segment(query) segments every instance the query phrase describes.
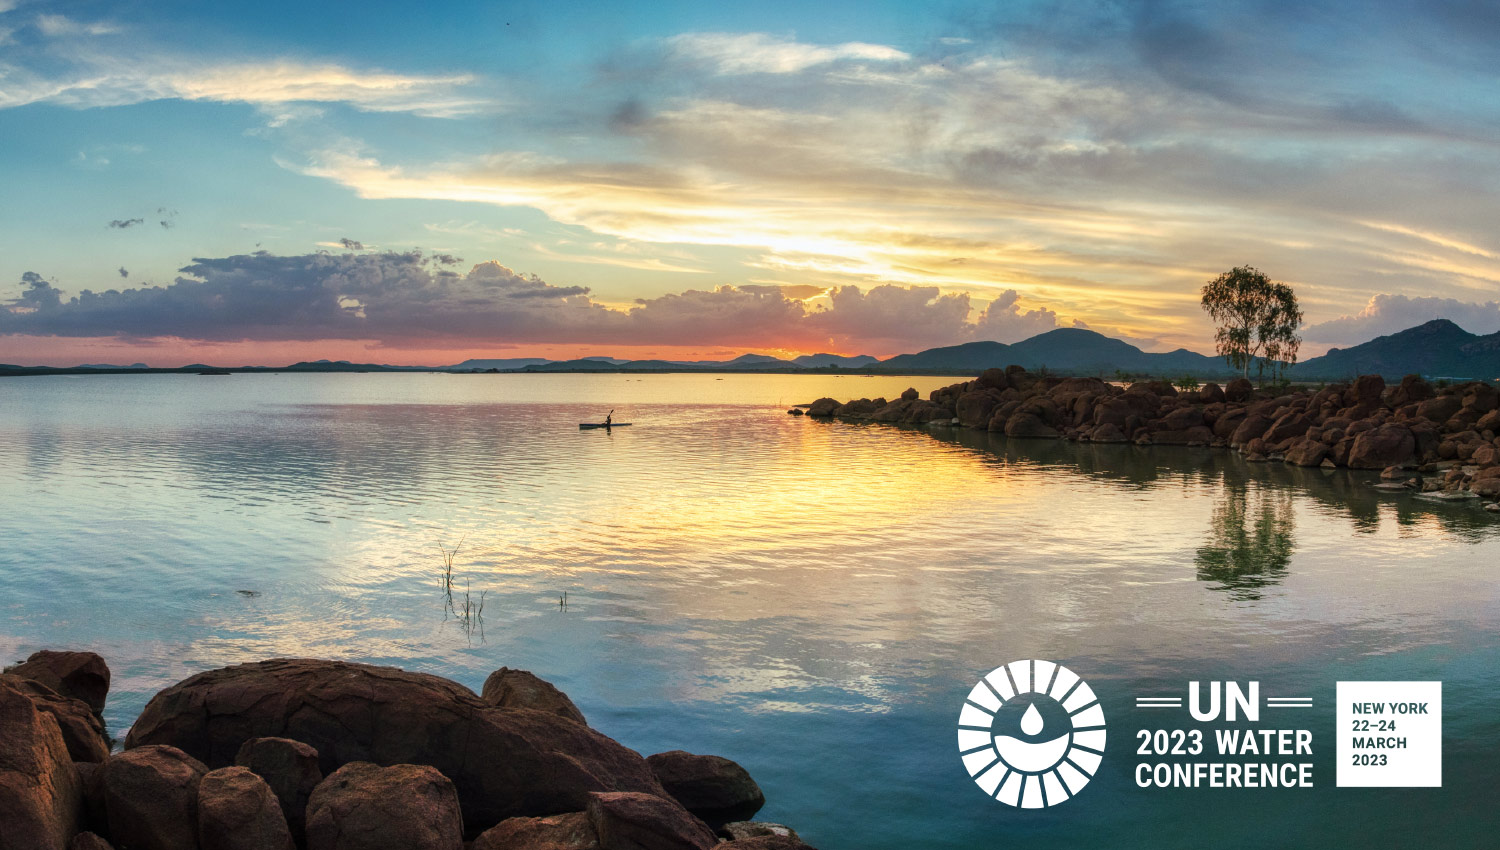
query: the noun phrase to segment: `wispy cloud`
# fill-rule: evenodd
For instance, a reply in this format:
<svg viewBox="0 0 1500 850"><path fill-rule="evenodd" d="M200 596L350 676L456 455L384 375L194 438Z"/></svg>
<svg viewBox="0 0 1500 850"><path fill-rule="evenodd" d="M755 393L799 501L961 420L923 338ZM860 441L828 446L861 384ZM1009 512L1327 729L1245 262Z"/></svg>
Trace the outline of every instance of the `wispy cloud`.
<svg viewBox="0 0 1500 850"><path fill-rule="evenodd" d="M674 59L705 63L718 73L728 75L760 73L773 74L788 74L800 72L813 67L848 60L875 62L903 61L911 57L905 52L889 46L856 42L828 45L816 45L762 33L689 33L670 38L666 41Z"/></svg>
<svg viewBox="0 0 1500 850"><path fill-rule="evenodd" d="M38 30L45 36L53 38L82 35L95 36L113 34L121 31L119 26L105 22L80 22L60 14L42 14L37 16L35 23Z"/></svg>

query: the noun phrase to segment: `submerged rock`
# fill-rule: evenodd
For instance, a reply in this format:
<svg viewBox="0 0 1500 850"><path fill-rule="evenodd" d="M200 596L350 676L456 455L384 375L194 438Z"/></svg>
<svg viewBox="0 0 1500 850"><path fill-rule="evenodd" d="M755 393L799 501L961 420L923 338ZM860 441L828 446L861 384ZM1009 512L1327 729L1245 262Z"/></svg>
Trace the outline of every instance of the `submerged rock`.
<svg viewBox="0 0 1500 850"><path fill-rule="evenodd" d="M325 776L351 762L432 765L454 781L468 827L476 833L512 816L537 816L585 809L591 792L615 790L666 794L641 755L575 721L527 708L495 708L459 684L435 676L370 665L309 659L278 659L207 671L166 689L152 699L126 739L127 749L160 742L177 746L213 767L228 766L248 739L263 737L288 737L315 747Z"/></svg>

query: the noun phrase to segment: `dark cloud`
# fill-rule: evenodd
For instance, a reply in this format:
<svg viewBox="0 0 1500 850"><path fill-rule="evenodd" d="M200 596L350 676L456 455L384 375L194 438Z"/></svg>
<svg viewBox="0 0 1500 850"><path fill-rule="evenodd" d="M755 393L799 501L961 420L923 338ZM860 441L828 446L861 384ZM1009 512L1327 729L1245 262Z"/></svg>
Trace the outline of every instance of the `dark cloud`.
<svg viewBox="0 0 1500 850"><path fill-rule="evenodd" d="M121 278L129 278L129 271L122 266L118 268L118 273Z"/></svg>
<svg viewBox="0 0 1500 850"><path fill-rule="evenodd" d="M346 237L341 237L338 241L345 249L358 251L362 251L366 248L363 243L357 240L350 239Z"/></svg>
<svg viewBox="0 0 1500 850"><path fill-rule="evenodd" d="M626 309L613 309L591 299L588 287L555 285L492 261L476 265L465 275L440 268L433 257L415 251L277 256L265 252L193 261L171 285L83 292L69 299L36 272L23 275L24 292L0 313L0 333L135 339L171 337L206 341L368 339L394 345L557 343L772 346L899 351L982 338L1017 338L1024 330L1044 331L1056 325L1056 315L1046 310L1021 310L1015 292L1006 292L972 323L970 297L919 286L840 287L827 292L827 306L812 306L774 285L691 290L640 300ZM822 291L794 286L785 288L808 297Z"/></svg>
<svg viewBox="0 0 1500 850"><path fill-rule="evenodd" d="M118 219L110 221L107 227L115 229L126 229L141 224L145 221L141 218L133 218L122 220Z"/></svg>

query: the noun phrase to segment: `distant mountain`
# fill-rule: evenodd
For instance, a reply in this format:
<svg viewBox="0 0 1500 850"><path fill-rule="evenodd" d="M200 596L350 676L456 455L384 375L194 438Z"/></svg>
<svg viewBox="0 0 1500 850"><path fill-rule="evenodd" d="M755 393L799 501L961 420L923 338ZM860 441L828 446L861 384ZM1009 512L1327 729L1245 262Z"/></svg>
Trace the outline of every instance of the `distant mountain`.
<svg viewBox="0 0 1500 850"><path fill-rule="evenodd" d="M794 358L790 363L805 368L857 368L878 363L878 358L868 355L846 356L823 353L804 355Z"/></svg>
<svg viewBox="0 0 1500 850"><path fill-rule="evenodd" d="M549 362L546 358L510 358L506 359L470 359L445 368L451 370L466 371L478 369L485 370L493 368L502 370L517 369L527 366L541 364Z"/></svg>
<svg viewBox="0 0 1500 850"><path fill-rule="evenodd" d="M84 369L140 369L151 368L143 363L135 363L127 366L112 364L81 364L75 368Z"/></svg>
<svg viewBox="0 0 1500 850"><path fill-rule="evenodd" d="M1228 374L1229 370L1224 361L1182 349L1167 353L1148 353L1130 344L1087 329L1065 328L1050 331L1011 345L987 341L930 349L915 354L899 355L880 362L876 367L881 371L917 370L976 371L1015 364L1031 370L1046 368L1058 373L1107 376L1119 371L1171 376L1185 375L1218 376Z"/></svg>
<svg viewBox="0 0 1500 850"><path fill-rule="evenodd" d="M1362 374L1380 374L1388 378L1398 378L1406 374L1416 373L1431 378L1493 379L1500 375L1500 333L1483 336L1471 334L1447 319L1437 319L1415 327L1344 349L1332 349L1326 354L1298 364L1291 370L1291 377L1301 380L1343 380Z"/></svg>

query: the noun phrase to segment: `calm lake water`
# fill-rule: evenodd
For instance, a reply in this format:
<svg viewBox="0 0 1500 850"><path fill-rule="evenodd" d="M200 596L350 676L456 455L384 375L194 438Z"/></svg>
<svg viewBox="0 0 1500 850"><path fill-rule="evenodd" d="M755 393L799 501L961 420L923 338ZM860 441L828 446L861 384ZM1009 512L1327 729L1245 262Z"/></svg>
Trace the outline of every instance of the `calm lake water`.
<svg viewBox="0 0 1500 850"><path fill-rule="evenodd" d="M8 663L42 647L96 648L116 674L106 719L120 737L154 691L202 669L273 656L306 655L390 664L450 677L476 689L500 665L531 669L565 689L600 730L645 753L675 748L728 755L749 767L771 801L759 817L791 824L822 849L1035 847L1496 847L1500 744L1500 523L1480 511L1378 494L1365 475L1254 464L1211 450L1078 445L831 423L784 415L787 406L819 397L893 396L910 384L925 393L953 378L372 374L48 377L0 380L0 658ZM958 711L975 680L999 664L1032 657L1059 661L1090 681L1109 719L1109 747L1099 772L1079 797L1051 810L1021 811L987 799L965 773L954 742ZM1314 789L1144 790L1134 786L1135 730L1164 725L1133 698L1180 691L1187 679L1260 680L1268 694L1313 695L1319 706L1284 723L1314 731ZM1332 700L1339 679L1444 681L1444 788L1335 789ZM482 628L467 629L446 610L438 546L459 544L454 584L485 600ZM635 426L608 434L575 428L611 409Z"/></svg>

